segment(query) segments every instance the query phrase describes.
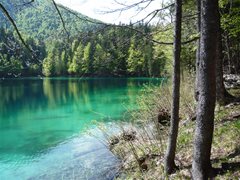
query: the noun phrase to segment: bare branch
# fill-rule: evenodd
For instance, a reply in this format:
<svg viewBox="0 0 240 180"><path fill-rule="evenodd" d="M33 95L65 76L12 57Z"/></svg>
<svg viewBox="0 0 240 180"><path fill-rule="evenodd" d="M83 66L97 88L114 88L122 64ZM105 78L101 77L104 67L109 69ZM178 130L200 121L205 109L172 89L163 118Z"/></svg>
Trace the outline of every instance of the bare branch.
<svg viewBox="0 0 240 180"><path fill-rule="evenodd" d="M52 0L52 2L57 12L60 17L63 27L67 35L68 41L69 39L69 34L66 28L66 26L64 20L60 11L57 5L54 0Z"/></svg>
<svg viewBox="0 0 240 180"><path fill-rule="evenodd" d="M121 12L132 8L135 7L139 6L141 4L148 3L150 1L151 2L156 0L142 0L138 2L128 5L126 5L115 0L116 3L122 6L124 6L124 7L112 10L106 11L103 13L108 13L106 14L117 12Z"/></svg>
<svg viewBox="0 0 240 180"><path fill-rule="evenodd" d="M98 21L96 22L86 18L83 18L79 16L74 12L66 7L65 7L61 5L57 5L61 8L64 9L70 13L74 15L79 19L85 21L96 24L99 24L104 26L103 29L107 27L112 27L110 26L114 27L123 28L127 28L141 34L142 35L149 40L157 44L164 45L173 45L173 42L163 42L155 40L150 37L149 36L149 35L135 28L128 25L114 25L105 23ZM174 4L171 4L163 8L156 10L157 11L161 11L168 8L172 6ZM182 44L186 44L194 41L198 39L194 38L185 42L182 42Z"/></svg>
<svg viewBox="0 0 240 180"><path fill-rule="evenodd" d="M25 6L29 5L35 1L33 0L31 0L27 2L23 2L25 3L21 5L23 6Z"/></svg>
<svg viewBox="0 0 240 180"><path fill-rule="evenodd" d="M152 1L153 0L149 1L145 7L143 7L133 16L131 18L135 17L139 14L146 8L151 4Z"/></svg>
<svg viewBox="0 0 240 180"><path fill-rule="evenodd" d="M136 24L147 19L148 18L152 15L152 16L148 22L146 23L148 24L156 17L158 13L167 9L175 5L174 4L173 2L172 4L170 4L162 8L158 9L155 10L146 15L145 17L138 21L137 21L134 23L132 24Z"/></svg>
<svg viewBox="0 0 240 180"><path fill-rule="evenodd" d="M163 42L155 40L148 35L150 34L147 34L137 29L133 28L129 26L122 26L116 25L114 26L120 27L124 27L132 30L137 32L141 34L147 39L153 42L154 43L161 45L173 45L173 42ZM183 45L190 43L199 39L199 37L195 37L191 39L186 41L180 43Z"/></svg>
<svg viewBox="0 0 240 180"><path fill-rule="evenodd" d="M18 36L20 40L27 49L31 52L32 52L32 51L26 43L18 29L18 28L13 19L8 12L4 6L0 3L0 8L2 12L7 18L11 23L12 24L14 28L17 33Z"/></svg>
<svg viewBox="0 0 240 180"><path fill-rule="evenodd" d="M109 26L108 25L110 26L110 24L105 23L98 21L93 21L87 18L80 17L77 13L68 8L64 6L59 4L60 5L56 5L59 7L74 15L76 17L81 20L95 24L105 25Z"/></svg>

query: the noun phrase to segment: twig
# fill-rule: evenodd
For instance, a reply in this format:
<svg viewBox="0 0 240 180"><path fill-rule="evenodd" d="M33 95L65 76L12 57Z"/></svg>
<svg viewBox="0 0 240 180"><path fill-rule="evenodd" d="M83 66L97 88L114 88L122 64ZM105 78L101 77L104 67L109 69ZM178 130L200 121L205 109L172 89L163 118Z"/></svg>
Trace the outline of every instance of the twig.
<svg viewBox="0 0 240 180"><path fill-rule="evenodd" d="M68 41L69 39L69 34L66 28L66 26L64 20L60 11L57 5L54 0L52 0L52 2L57 12L60 17L63 27L67 35Z"/></svg>
<svg viewBox="0 0 240 180"><path fill-rule="evenodd" d="M26 43L18 29L18 28L13 19L8 12L4 6L0 3L0 8L3 13L11 23L13 26L15 30L16 31L19 38L23 44L27 49L27 51L28 49L31 53L32 51L28 45Z"/></svg>

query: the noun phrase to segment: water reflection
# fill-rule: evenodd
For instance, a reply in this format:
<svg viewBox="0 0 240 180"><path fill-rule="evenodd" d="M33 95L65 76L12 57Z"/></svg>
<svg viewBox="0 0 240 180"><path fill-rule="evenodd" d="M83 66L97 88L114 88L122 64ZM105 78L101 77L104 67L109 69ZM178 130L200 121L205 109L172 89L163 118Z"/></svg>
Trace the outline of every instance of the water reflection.
<svg viewBox="0 0 240 180"><path fill-rule="evenodd" d="M151 83L158 84L161 82L157 79L88 79L66 78L46 78L44 79L32 78L26 79L9 79L0 81L0 162L0 172L1 170L1 163L12 162L19 167L27 161L36 159L44 154L47 154L50 150L74 136L80 136L88 128L93 127L92 120L113 121L121 119L122 115L125 111L125 106L132 108L136 108L135 103L135 99L140 90L145 83Z"/></svg>
<svg viewBox="0 0 240 180"><path fill-rule="evenodd" d="M0 115L0 157L8 148L8 153L13 153L31 155L37 152L42 152L52 146L54 146L66 138L83 131L87 127L91 124L91 120L97 120L102 119L107 120L109 116L112 119L119 119L125 110L124 104L130 107L134 107L135 97L144 83L155 82L160 82L152 79L63 79L59 78L53 79L48 78L44 79L39 79L12 79L0 81L0 106L1 110ZM32 144L34 141L34 147Z"/></svg>

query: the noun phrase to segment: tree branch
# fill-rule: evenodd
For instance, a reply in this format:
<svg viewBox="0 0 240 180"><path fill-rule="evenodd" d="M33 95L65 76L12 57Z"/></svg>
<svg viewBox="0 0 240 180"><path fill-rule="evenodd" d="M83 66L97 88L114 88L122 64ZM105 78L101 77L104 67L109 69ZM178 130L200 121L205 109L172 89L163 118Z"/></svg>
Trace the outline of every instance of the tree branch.
<svg viewBox="0 0 240 180"><path fill-rule="evenodd" d="M4 6L0 3L0 8L2 12L10 22L14 28L17 33L18 36L20 40L27 49L31 52L32 52L32 51L28 45L26 43L18 29L18 28L13 19L8 12Z"/></svg>
<svg viewBox="0 0 240 180"><path fill-rule="evenodd" d="M106 14L117 12L123 12L124 11L140 5L141 4L142 4L146 3L151 2L156 0L142 0L139 2L134 3L129 5L126 5L117 1L118 0L115 0L116 3L124 7L112 10L106 11L103 13L108 13Z"/></svg>
<svg viewBox="0 0 240 180"><path fill-rule="evenodd" d="M66 26L64 20L60 11L58 7L58 6L54 0L52 0L52 2L57 12L60 17L63 27L67 35L68 41L69 39L69 34L66 28Z"/></svg>

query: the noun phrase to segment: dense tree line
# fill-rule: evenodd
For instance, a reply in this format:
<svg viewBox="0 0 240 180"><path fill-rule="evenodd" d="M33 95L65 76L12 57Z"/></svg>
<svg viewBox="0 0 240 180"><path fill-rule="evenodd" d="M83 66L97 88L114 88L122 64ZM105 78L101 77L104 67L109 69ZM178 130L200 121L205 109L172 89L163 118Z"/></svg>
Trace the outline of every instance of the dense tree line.
<svg viewBox="0 0 240 180"><path fill-rule="evenodd" d="M42 42L33 40L32 38L27 38L26 42L28 43L33 52L34 53L29 52L28 49L24 48L12 32L1 29L2 34L4 34L0 40L1 50L0 48L1 76L16 75L33 75L56 76L129 76L136 76L157 77L164 73L164 69L167 59L163 51L156 48L152 42L145 38L143 38L137 33L130 28L129 29L125 29L118 27L109 27L103 31L96 33L90 32L86 35L81 34L76 38L72 38L68 43L61 40L52 42L46 45ZM131 26L137 29L144 29L144 33L151 33L151 27L142 24Z"/></svg>
<svg viewBox="0 0 240 180"><path fill-rule="evenodd" d="M26 47L22 45L18 38L16 38L13 32L9 30L5 30L2 28L0 28L0 35L1 33L0 40L0 76L2 77L11 76L9 77L15 76L26 75L24 76L31 75L37 75L42 72L41 71L41 63L42 59L46 56L46 50L45 45L42 41L37 41L30 37L26 38L26 42L27 42L32 51L31 53Z"/></svg>
<svg viewBox="0 0 240 180"><path fill-rule="evenodd" d="M149 76L147 77L159 76L163 71L166 59L163 52L156 51L154 48L153 43L146 39L141 37L133 31L128 29L124 29L117 27L111 27L109 29L96 34L90 34L87 36L79 37L73 40L70 46L65 47L65 49L61 50L66 44L60 43L55 43L52 49L49 50L47 56L43 62L43 73L45 76L66 75L89 76ZM140 28L144 27L146 33L151 31L149 27L142 25L133 28Z"/></svg>

